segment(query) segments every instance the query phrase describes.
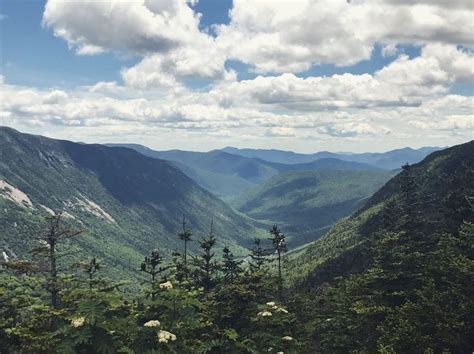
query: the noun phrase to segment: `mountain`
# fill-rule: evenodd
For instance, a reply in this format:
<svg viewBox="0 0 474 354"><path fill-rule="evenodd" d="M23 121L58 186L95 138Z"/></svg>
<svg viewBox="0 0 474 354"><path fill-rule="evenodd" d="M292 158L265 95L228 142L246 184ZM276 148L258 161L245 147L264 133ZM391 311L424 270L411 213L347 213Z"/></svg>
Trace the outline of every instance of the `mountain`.
<svg viewBox="0 0 474 354"><path fill-rule="evenodd" d="M237 200L233 205L240 211L253 218L279 224L289 237L291 248L313 241L327 231L334 223L358 209L368 198L394 175L388 171L351 170L331 170L323 169L314 171L295 171L281 174L274 177Z"/></svg>
<svg viewBox="0 0 474 354"><path fill-rule="evenodd" d="M248 157L233 154L219 150L215 150L207 152L197 152L177 150L163 151L156 151L137 144L106 144L110 146L119 146L131 148L146 156L170 161L192 179L215 195L230 203L250 189L254 188L272 177L282 172L326 169L349 170L377 170L378 168L364 163L338 160L334 158L322 158L318 160L309 162L288 164L272 162L258 158Z"/></svg>
<svg viewBox="0 0 474 354"><path fill-rule="evenodd" d="M364 207L351 216L339 222L323 237L298 253L291 254L288 268L297 280L292 292L298 294L293 298L303 320L295 326L302 328L300 336L311 339L308 347L315 348L314 352L328 353L363 352L388 352L393 353L430 352L471 353L474 347L473 332L474 287L472 280L474 270L474 141L432 153L418 164L407 166L368 200Z"/></svg>
<svg viewBox="0 0 474 354"><path fill-rule="evenodd" d="M394 150L383 153L333 153L324 151L311 154L304 154L286 151L276 150L252 149L239 149L231 147L227 147L222 150L230 153L252 158L257 158L271 162L286 164L299 164L311 162L316 160L330 158L346 161L350 161L368 164L375 167L390 170L400 168L403 164L408 163L412 164L420 161L432 152L442 149L438 147L425 147L418 149L406 148Z"/></svg>
<svg viewBox="0 0 474 354"><path fill-rule="evenodd" d="M371 259L367 254L367 250L373 249L376 238L383 230L389 218L391 223L390 230L397 233L404 228L403 201L404 195L402 187L406 177L402 171L389 181L368 200L364 207L351 216L340 221L323 237L309 246L295 261L295 266L304 268L310 283L317 284L348 273L361 271L369 265ZM416 208L416 218L419 225L417 232L427 235L446 233L456 234L464 220L474 221L471 203L474 196L474 141L432 153L421 162L410 167L410 174L413 180L415 200L410 203L412 208Z"/></svg>
<svg viewBox="0 0 474 354"><path fill-rule="evenodd" d="M345 161L340 159L332 158L322 158L307 163L287 164L268 162L264 160L258 160L262 162L261 163L271 167L280 172L295 171L318 170L324 169L339 170L382 170L376 167L365 163L349 161Z"/></svg>
<svg viewBox="0 0 474 354"><path fill-rule="evenodd" d="M226 147L221 150L235 155L244 156L250 158L256 158L271 162L279 163L284 164L295 164L306 163L311 162L317 159L324 158L339 158L338 154L325 151L312 154L305 154L273 149L240 149L232 147Z"/></svg>
<svg viewBox="0 0 474 354"><path fill-rule="evenodd" d="M109 264L116 264L118 272L136 267L145 255L155 248L167 255L181 244L176 235L179 230L182 217L186 216L197 240L207 232L211 221L214 220L220 245L230 245L238 254L259 231L251 220L235 212L223 202L198 185L169 162L144 156L131 149L81 144L24 134L8 128L0 128L0 247L19 256L27 250L42 218L55 210L63 210L66 218L70 223L87 230L86 236L79 238L76 245L78 253L93 255L103 259ZM197 249L197 242L191 242L192 249Z"/></svg>
<svg viewBox="0 0 474 354"><path fill-rule="evenodd" d="M146 156L170 161L183 172L203 187L222 199L226 200L230 200L244 191L255 186L265 180L278 173L275 169L257 160L231 154L218 150L207 152L197 152L176 150L164 151L156 151L140 145L132 144L106 144L109 146L121 146L131 148Z"/></svg>

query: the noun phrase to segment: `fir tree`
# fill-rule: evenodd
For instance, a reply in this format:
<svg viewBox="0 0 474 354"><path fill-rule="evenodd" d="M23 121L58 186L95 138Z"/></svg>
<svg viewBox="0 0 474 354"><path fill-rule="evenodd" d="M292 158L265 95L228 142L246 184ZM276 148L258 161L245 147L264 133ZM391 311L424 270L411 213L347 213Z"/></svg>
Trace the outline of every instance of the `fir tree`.
<svg viewBox="0 0 474 354"><path fill-rule="evenodd" d="M181 268L179 272L179 277L183 277L186 281L188 279L189 271L187 260L188 252L188 242L192 242L192 237L193 235L191 230L187 225L185 217L183 217L182 224L182 230L178 235L179 239L183 241L184 243L183 263Z"/></svg>
<svg viewBox="0 0 474 354"><path fill-rule="evenodd" d="M232 253L228 247L224 247L223 252L223 260L221 269L225 280L231 282L238 278L242 271L241 267L242 261L237 261Z"/></svg>
<svg viewBox="0 0 474 354"><path fill-rule="evenodd" d="M83 231L70 228L62 224L62 213L60 212L52 216L48 216L46 219L47 224L44 232L37 237L37 239L41 244L32 251L33 255L39 258L39 265L38 270L46 273L47 282L46 283L46 289L50 294L51 304L53 308L59 308L59 299L58 295L60 288L59 286L58 275L59 270L58 259L63 255L58 252L58 248L62 242L77 236L81 234Z"/></svg>
<svg viewBox="0 0 474 354"><path fill-rule="evenodd" d="M250 257L251 259L249 263L249 269L251 273L258 273L266 271L264 266L268 261L266 250L261 247L261 240L255 237L254 242L255 247L251 249Z"/></svg>
<svg viewBox="0 0 474 354"><path fill-rule="evenodd" d="M194 257L194 264L196 267L194 274L199 285L203 287L206 291L212 289L215 284L216 279L216 274L218 270L218 265L214 259L215 255L213 249L216 243L215 231L213 222L211 222L210 230L209 231L208 236L199 241L200 247L202 249L202 253L196 257Z"/></svg>
<svg viewBox="0 0 474 354"><path fill-rule="evenodd" d="M158 267L163 261L163 257L159 254L158 250L154 250L149 257L145 257L143 262L141 264L141 271L142 271L150 275L151 279L148 283L150 284L150 292L152 300L155 300L156 294L158 293L157 280L158 282L157 275L163 273L170 268L170 266L162 267Z"/></svg>
<svg viewBox="0 0 474 354"><path fill-rule="evenodd" d="M270 230L271 237L268 240L272 241L273 248L277 256L278 266L278 284L280 300L284 299L283 298L283 286L282 263L282 255L287 251L286 242L286 237L280 230L275 224Z"/></svg>

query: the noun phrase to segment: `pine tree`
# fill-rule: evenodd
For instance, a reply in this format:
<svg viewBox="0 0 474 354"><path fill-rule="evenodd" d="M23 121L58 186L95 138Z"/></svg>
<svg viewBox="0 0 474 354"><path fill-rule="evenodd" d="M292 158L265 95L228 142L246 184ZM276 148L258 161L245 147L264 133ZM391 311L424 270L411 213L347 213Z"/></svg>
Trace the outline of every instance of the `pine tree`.
<svg viewBox="0 0 474 354"><path fill-rule="evenodd" d="M275 224L269 231L272 236L268 239L272 242L274 251L277 255L278 267L278 281L279 295L281 302L283 299L283 286L282 263L282 255L287 251L286 242L286 237Z"/></svg>
<svg viewBox="0 0 474 354"><path fill-rule="evenodd" d="M264 266L268 261L267 254L265 250L261 247L261 240L257 238L254 239L254 243L255 247L250 250L251 251L250 256L251 260L249 263L249 269L251 273L258 273L266 271Z"/></svg>
<svg viewBox="0 0 474 354"><path fill-rule="evenodd" d="M87 275L88 277L89 289L91 292L93 287L94 281L94 277L95 273L99 271L101 268L101 264L97 261L95 257L81 266L83 270Z"/></svg>
<svg viewBox="0 0 474 354"><path fill-rule="evenodd" d="M150 284L150 292L152 300L155 300L156 295L158 292L157 280L157 275L163 273L172 266L160 267L159 266L163 261L162 257L159 253L157 249L151 252L150 257L145 257L143 262L141 264L141 271L142 271L150 275L151 279L148 283Z"/></svg>
<svg viewBox="0 0 474 354"><path fill-rule="evenodd" d="M182 230L178 235L179 239L183 241L184 243L183 263L181 269L180 268L178 277L183 278L187 281L189 273L188 263L187 265L188 246L188 242L191 242L193 234L190 228L188 228L185 217L183 217L182 224Z"/></svg>
<svg viewBox="0 0 474 354"><path fill-rule="evenodd" d="M210 230L209 231L208 236L199 241L200 247L202 249L202 253L196 257L194 257L194 264L196 267L195 272L194 272L197 283L201 286L206 290L212 289L215 284L216 278L216 274L219 268L215 260L214 261L215 254L213 251L216 241L214 226L213 222L211 222Z"/></svg>
<svg viewBox="0 0 474 354"><path fill-rule="evenodd" d="M62 224L62 213L60 212L46 218L47 225L44 232L37 237L37 239L41 244L32 251L35 256L40 258L38 270L45 273L47 278L46 287L47 290L50 294L51 304L53 308L59 308L59 299L58 295L60 290L58 278L59 267L58 264L58 260L62 255L58 252L58 248L63 241L67 240L80 235L83 231L70 228Z"/></svg>
<svg viewBox="0 0 474 354"><path fill-rule="evenodd" d="M238 278L242 271L241 267L242 261L237 261L232 253L228 247L224 247L223 252L223 261L221 269L225 280L231 282Z"/></svg>

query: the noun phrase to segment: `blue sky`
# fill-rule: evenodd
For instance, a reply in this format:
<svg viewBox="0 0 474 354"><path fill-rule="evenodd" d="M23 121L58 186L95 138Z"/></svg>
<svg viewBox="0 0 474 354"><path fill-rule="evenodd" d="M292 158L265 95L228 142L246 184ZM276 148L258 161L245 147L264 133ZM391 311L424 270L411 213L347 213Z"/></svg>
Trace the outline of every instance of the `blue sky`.
<svg viewBox="0 0 474 354"><path fill-rule="evenodd" d="M418 7L386 0L354 2L314 0L281 1L217 0L184 1L131 0L127 2L2 0L0 9L2 94L9 98L0 107L0 124L12 126L22 130L57 137L88 141L141 142L158 149L177 148L203 150L230 145L307 151L326 150L380 151L403 146L442 145L453 144L471 139L474 126L472 113L473 77L472 24L473 8L469 1L455 0L456 6L447 6L437 2L424 1ZM390 20L384 19L387 12L391 14Z"/></svg>

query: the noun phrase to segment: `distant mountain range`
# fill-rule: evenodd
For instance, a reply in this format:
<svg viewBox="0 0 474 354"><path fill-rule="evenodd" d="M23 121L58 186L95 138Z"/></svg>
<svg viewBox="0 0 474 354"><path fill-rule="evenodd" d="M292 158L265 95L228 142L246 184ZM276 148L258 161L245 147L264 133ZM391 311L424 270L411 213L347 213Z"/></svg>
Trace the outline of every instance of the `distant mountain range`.
<svg viewBox="0 0 474 354"><path fill-rule="evenodd" d="M324 151L311 154L305 154L279 150L251 149L240 149L232 147L225 147L222 151L251 158L257 158L271 162L287 164L299 164L312 162L316 160L329 158L362 163L370 165L378 168L391 170L399 168L406 163L415 163L419 162L429 154L442 149L441 147L425 147L417 149L407 148L398 149L382 153L335 153Z"/></svg>
<svg viewBox="0 0 474 354"><path fill-rule="evenodd" d="M263 236L271 223L279 224L288 235L291 247L302 245L318 238L340 218L349 215L362 206L365 200L392 176L393 172L383 170L388 166L397 166L425 156L433 148L396 150L382 154L335 154L326 152L308 155L272 150L270 155L258 150L216 150L204 153L174 150L161 152L138 145L104 145L75 143L25 134L9 128L0 127L0 248L12 256L24 253L30 246L32 236L39 231L39 225L44 216L62 210L68 223L87 230L87 235L75 244L76 256L80 257L84 249L114 265L118 272L131 270L151 248L157 248L168 254L181 245L176 235L179 230L182 217L185 215L198 238L206 233L212 219L216 225L219 245L230 245L236 254L243 254L255 236ZM192 242L191 251L197 250L197 242ZM239 151L259 156L242 156Z"/></svg>
<svg viewBox="0 0 474 354"><path fill-rule="evenodd" d="M230 202L274 176L284 172L327 169L338 170L389 170L402 167L400 166L407 162L411 163L420 161L432 150L438 148L426 148L414 150L408 148L384 153L346 155L324 152L308 155L276 150L260 150L228 148L206 152L197 152L177 150L163 151L156 151L141 145L133 144L107 144L107 146L117 146L131 148L146 156L170 161L200 185L225 201Z"/></svg>
<svg viewBox="0 0 474 354"><path fill-rule="evenodd" d="M257 228L255 222L238 213L196 183L167 161L147 157L131 149L74 143L19 133L13 129L0 127L0 248L20 255L28 249L35 233L39 232L39 225L42 217L56 211L64 211L65 218L72 224L87 230L87 236L81 238L76 245L78 256L85 247L88 254L93 254L105 260L107 264L114 264L119 271L137 267L143 256L155 248L168 255L181 244L176 234L180 229L181 219L185 215L198 239L207 232L212 219L215 223L219 245L230 245L238 255L261 230ZM192 242L191 249L197 249L197 242Z"/></svg>

